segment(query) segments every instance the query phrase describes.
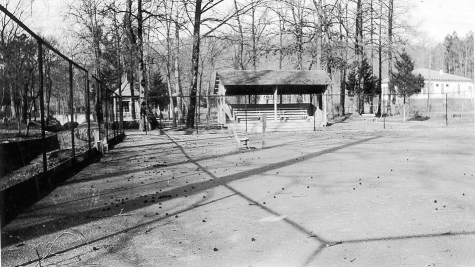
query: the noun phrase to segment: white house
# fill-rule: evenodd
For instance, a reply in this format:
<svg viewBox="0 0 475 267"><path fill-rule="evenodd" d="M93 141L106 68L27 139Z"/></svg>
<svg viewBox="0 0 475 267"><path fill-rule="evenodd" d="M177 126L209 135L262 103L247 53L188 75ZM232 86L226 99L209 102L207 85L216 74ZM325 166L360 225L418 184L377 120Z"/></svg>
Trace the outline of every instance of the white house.
<svg viewBox="0 0 475 267"><path fill-rule="evenodd" d="M130 86L130 85L125 77L123 77L122 81L124 81L121 85L121 90L123 110L123 120L126 121L132 121L132 102L134 103L135 109L136 118L137 120L140 116L139 92L135 87L133 91L134 93L134 101L132 101ZM119 112L118 106L118 102L117 104L115 100L114 103L114 109L115 111ZM119 95L119 89L115 90L115 94ZM141 88L142 90L141 91L143 92L143 88Z"/></svg>
<svg viewBox="0 0 475 267"><path fill-rule="evenodd" d="M412 74L421 74L424 78L424 82L425 84L420 93L414 95L410 98L418 99L437 98L445 98L447 93L448 98L473 98L474 90L474 84L472 80L468 78L460 76L449 74L442 71L435 71L427 69L415 69ZM383 95L387 95L389 91L388 87L389 79L385 78L382 82L382 91ZM387 101L387 96L383 98Z"/></svg>

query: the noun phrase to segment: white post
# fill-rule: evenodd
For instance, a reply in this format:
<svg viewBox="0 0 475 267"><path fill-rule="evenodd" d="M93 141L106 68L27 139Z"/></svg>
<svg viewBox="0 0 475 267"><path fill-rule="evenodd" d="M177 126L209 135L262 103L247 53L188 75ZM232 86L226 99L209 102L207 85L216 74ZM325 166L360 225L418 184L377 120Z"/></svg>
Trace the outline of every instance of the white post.
<svg viewBox="0 0 475 267"><path fill-rule="evenodd" d="M265 148L266 138L266 129L267 121L267 117L265 116L268 116L264 113L262 116L262 148Z"/></svg>
<svg viewBox="0 0 475 267"><path fill-rule="evenodd" d="M323 126L327 126L327 95L326 91L325 91L322 98L323 106L322 104L323 114L323 119L322 117Z"/></svg>
<svg viewBox="0 0 475 267"><path fill-rule="evenodd" d="M274 122L277 122L277 93L278 89L277 84L275 89L274 96Z"/></svg>
<svg viewBox="0 0 475 267"><path fill-rule="evenodd" d="M405 123L406 119L406 105L405 101L406 103L405 97L407 96L404 96L403 105L403 120Z"/></svg>

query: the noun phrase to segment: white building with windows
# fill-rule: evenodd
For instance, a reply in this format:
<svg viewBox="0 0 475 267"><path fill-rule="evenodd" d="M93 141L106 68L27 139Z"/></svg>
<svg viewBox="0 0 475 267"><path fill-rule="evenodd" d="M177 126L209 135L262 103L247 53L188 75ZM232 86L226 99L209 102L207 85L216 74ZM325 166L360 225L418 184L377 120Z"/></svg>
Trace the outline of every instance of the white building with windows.
<svg viewBox="0 0 475 267"><path fill-rule="evenodd" d="M447 93L448 98L473 98L474 94L474 84L472 80L468 78L451 74L445 73L442 71L437 71L426 69L415 69L412 74L421 74L424 78L424 82L425 84L420 93L414 95L410 98L416 99L439 98L445 98ZM385 78L382 83L382 91L383 95L387 95L389 92L388 84L390 79Z"/></svg>
<svg viewBox="0 0 475 267"><path fill-rule="evenodd" d="M132 116L132 103L135 105L136 120L139 118L140 114L139 95L139 91L135 88L133 89L134 95L133 99L135 100L133 101L132 101L131 90L130 85L124 75L122 79L122 81L124 81L121 86L121 90L123 110L123 117L124 121L133 121ZM117 104L115 100L114 103L114 109L115 111L119 112L118 102ZM118 88L115 92L115 94L119 95L119 91ZM143 92L143 87L142 90Z"/></svg>

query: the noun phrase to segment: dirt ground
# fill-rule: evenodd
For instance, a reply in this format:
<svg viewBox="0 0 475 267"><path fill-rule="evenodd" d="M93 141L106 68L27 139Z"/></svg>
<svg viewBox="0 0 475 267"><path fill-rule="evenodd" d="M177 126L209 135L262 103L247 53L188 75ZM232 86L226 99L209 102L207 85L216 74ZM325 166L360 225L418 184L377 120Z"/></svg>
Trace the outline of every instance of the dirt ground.
<svg viewBox="0 0 475 267"><path fill-rule="evenodd" d="M2 229L2 266L293 266L475 266L475 141L473 124L454 124L447 127L428 122L388 123L384 131L382 122L347 122L310 132L267 133L264 149L261 134L248 135L252 149L236 150L237 144L231 133L219 130L202 132L197 135L180 135L176 132L158 133L128 132L126 139L97 162L84 169Z"/></svg>

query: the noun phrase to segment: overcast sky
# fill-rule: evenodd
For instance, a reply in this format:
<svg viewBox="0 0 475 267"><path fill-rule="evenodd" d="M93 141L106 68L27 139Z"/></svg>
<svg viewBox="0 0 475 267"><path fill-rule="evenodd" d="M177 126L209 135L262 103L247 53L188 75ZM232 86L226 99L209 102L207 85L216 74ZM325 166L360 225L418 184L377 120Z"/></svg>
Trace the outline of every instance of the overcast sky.
<svg viewBox="0 0 475 267"><path fill-rule="evenodd" d="M422 21L421 30L428 32L429 36L437 40L442 40L448 34L452 34L455 30L460 37L465 36L470 31L474 31L474 16L475 12L474 5L474 0L416 0L419 7L413 14L414 17Z"/></svg>
<svg viewBox="0 0 475 267"><path fill-rule="evenodd" d="M474 5L475 0L412 0L418 8L413 10L413 15L414 19L420 22L421 30L427 32L429 36L436 41L442 41L447 34L452 34L455 30L461 38L466 35L469 31L474 29L474 16L475 12ZM67 10L67 3L75 0L35 0L32 11L33 15L39 19L33 24L28 23L36 30L40 30L46 35L54 35L61 34L61 29L68 28L62 20L62 16Z"/></svg>

